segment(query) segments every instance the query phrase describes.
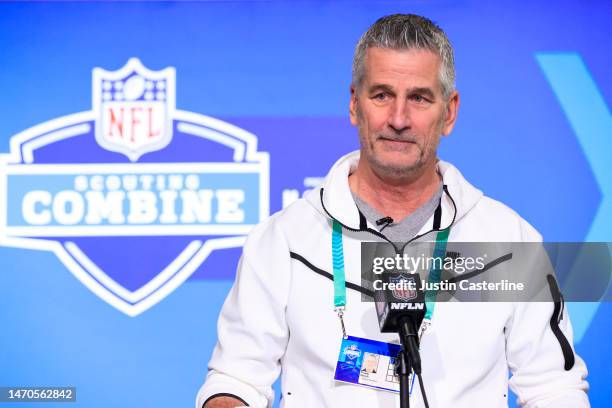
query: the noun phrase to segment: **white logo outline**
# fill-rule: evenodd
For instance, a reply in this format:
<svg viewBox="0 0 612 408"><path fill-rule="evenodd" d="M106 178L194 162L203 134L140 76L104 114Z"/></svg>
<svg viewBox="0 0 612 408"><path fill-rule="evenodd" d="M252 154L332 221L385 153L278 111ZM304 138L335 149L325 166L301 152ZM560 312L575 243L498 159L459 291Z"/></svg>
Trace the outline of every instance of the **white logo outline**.
<svg viewBox="0 0 612 408"><path fill-rule="evenodd" d="M135 291L128 290L98 268L74 242L67 241L64 245L58 241L23 237L9 234L7 228L7 176L17 167L33 163L36 149L58 141L89 134L92 126L88 123L97 119L96 111L92 110L59 117L29 128L11 137L9 153L0 154L0 196L5 198L0 201L0 246L49 251L54 253L58 258L79 281L100 298L118 310L133 318L161 301L189 278L214 250L239 247L245 243L246 235L253 225L245 225L233 232L236 236L208 239L204 242L197 240L190 241L177 257L149 282ZM170 123L176 122L178 130L187 135L208 139L233 149L233 163L222 163L228 165L255 164L260 175L259 192L259 221L269 216L269 153L257 151L257 137L248 131L215 118L188 111L174 110ZM68 164L72 169L81 165L84 172L91 164ZM183 163L187 165L201 165L202 163ZM126 164L132 166L140 166L143 164ZM229 231L218 231L225 234Z"/></svg>

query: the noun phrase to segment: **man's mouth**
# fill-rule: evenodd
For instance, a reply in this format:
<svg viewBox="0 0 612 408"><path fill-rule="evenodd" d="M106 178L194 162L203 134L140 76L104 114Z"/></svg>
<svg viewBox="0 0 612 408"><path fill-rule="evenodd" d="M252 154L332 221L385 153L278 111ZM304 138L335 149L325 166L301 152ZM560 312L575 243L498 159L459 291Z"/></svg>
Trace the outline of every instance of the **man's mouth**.
<svg viewBox="0 0 612 408"><path fill-rule="evenodd" d="M391 137L379 136L378 140L381 140L385 142L389 142L395 144L404 144L417 143L412 139L407 139L397 138Z"/></svg>

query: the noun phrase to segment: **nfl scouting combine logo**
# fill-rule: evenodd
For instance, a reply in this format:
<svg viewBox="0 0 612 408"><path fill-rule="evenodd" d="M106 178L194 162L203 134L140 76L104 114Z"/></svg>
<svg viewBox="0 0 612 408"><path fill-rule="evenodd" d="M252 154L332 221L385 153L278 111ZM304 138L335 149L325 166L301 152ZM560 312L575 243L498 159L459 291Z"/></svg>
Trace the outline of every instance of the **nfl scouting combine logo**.
<svg viewBox="0 0 612 408"><path fill-rule="evenodd" d="M354 360L359 357L361 356L361 351L355 344L351 344L351 345L345 347L344 349L344 353L346 357L350 360Z"/></svg>
<svg viewBox="0 0 612 408"><path fill-rule="evenodd" d="M53 251L73 274L94 293L114 307L131 316L138 315L160 301L186 280L215 249L241 246L248 231L269 213L269 162L267 153L257 151L257 138L251 133L225 122L207 116L175 109L175 71L171 67L157 72L145 68L138 59L133 58L118 71L93 70L93 110L61 117L30 128L12 137L9 154L0 155L0 244Z"/></svg>

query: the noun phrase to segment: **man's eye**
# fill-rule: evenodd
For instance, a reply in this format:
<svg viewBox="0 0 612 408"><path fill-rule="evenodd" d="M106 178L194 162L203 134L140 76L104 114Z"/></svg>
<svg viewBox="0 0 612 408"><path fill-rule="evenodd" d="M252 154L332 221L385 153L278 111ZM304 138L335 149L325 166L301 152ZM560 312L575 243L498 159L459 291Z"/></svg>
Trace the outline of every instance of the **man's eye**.
<svg viewBox="0 0 612 408"><path fill-rule="evenodd" d="M418 103L421 103L426 101L426 99L420 95L413 95L412 98L412 100Z"/></svg>
<svg viewBox="0 0 612 408"><path fill-rule="evenodd" d="M381 93L374 95L374 99L378 101L383 101L387 99L388 95L385 93Z"/></svg>

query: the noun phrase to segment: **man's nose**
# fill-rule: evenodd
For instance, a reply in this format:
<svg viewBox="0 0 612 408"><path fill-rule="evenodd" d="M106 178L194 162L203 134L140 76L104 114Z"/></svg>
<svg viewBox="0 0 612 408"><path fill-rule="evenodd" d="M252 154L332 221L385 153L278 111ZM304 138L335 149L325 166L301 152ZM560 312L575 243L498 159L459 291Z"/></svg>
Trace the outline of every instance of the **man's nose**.
<svg viewBox="0 0 612 408"><path fill-rule="evenodd" d="M388 120L388 124L393 130L399 134L405 130L410 128L411 124L410 117L410 113L408 107L408 105L405 100L396 100L394 104L390 108L389 116Z"/></svg>

